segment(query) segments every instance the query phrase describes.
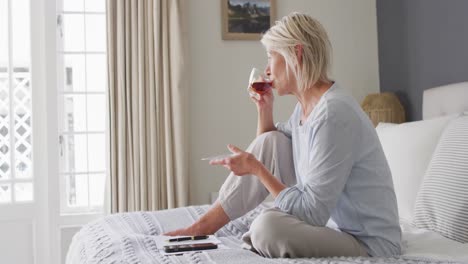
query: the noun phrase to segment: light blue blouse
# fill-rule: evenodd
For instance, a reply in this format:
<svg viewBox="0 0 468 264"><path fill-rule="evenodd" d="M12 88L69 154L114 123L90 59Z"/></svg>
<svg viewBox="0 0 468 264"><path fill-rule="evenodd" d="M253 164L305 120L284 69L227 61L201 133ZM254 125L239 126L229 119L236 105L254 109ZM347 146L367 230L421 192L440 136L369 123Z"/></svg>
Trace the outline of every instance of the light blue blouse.
<svg viewBox="0 0 468 264"><path fill-rule="evenodd" d="M330 89L323 95L305 122L300 126L301 107L298 103L288 122L276 124L278 129L292 139L294 161L297 184L282 191L275 200L275 206L314 226L325 226L334 227L353 236L366 248L371 256L388 256L401 254L401 232L399 224L396 197L394 191L391 173L376 132L370 120L355 100L335 83Z"/></svg>

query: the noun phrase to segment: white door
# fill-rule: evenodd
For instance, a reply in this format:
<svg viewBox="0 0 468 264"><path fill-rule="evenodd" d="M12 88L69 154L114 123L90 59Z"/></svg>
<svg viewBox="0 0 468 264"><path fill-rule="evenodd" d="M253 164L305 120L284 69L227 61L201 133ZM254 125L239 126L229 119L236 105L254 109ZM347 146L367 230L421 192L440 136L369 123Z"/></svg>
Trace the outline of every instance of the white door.
<svg viewBox="0 0 468 264"><path fill-rule="evenodd" d="M104 214L104 198L109 156L108 135L107 84L105 22L105 0L0 0L0 264L55 264L64 263L71 237L86 223Z"/></svg>
<svg viewBox="0 0 468 264"><path fill-rule="evenodd" d="M33 16L31 10L40 8L42 1L18 0L0 0L0 263L13 263L18 264L43 263L48 257L48 237L45 188L47 165L47 155L38 151L46 149L44 120L45 115L43 95L44 87L43 69L39 66L42 62L38 52L42 47L43 39L36 34L43 31L39 15Z"/></svg>

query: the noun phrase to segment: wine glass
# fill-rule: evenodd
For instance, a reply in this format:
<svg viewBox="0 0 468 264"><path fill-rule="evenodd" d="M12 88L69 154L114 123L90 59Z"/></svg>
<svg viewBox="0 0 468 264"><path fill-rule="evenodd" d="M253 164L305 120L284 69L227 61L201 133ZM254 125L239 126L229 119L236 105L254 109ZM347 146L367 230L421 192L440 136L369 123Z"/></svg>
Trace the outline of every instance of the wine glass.
<svg viewBox="0 0 468 264"><path fill-rule="evenodd" d="M259 100L261 95L267 92L272 86L272 81L261 71L257 68L252 68L249 80L249 85L247 89L249 93L250 96L255 98Z"/></svg>

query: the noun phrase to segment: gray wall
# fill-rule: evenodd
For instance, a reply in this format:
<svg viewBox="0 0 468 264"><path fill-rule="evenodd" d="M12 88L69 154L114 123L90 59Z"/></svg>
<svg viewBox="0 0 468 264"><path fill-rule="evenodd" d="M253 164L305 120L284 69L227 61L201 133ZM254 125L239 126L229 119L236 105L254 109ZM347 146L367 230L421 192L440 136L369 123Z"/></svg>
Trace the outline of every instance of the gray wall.
<svg viewBox="0 0 468 264"><path fill-rule="evenodd" d="M422 116L422 95L424 90L436 86L468 80L468 0L452 0L448 1L434 0L377 0L378 43L379 55L380 86L382 92L387 91L396 93L402 101L406 111L408 121L420 120Z"/></svg>

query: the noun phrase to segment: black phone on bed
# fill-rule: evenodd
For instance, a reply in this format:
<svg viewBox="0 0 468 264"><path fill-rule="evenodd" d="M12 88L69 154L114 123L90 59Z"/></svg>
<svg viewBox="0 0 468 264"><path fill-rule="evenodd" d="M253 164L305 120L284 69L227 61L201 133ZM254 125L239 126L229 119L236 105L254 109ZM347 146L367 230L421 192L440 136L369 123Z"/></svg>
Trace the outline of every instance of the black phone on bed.
<svg viewBox="0 0 468 264"><path fill-rule="evenodd" d="M163 248L166 253L182 252L191 251L205 250L214 249L218 248L217 244L211 243L200 243L198 244L194 244L174 245L168 245Z"/></svg>

